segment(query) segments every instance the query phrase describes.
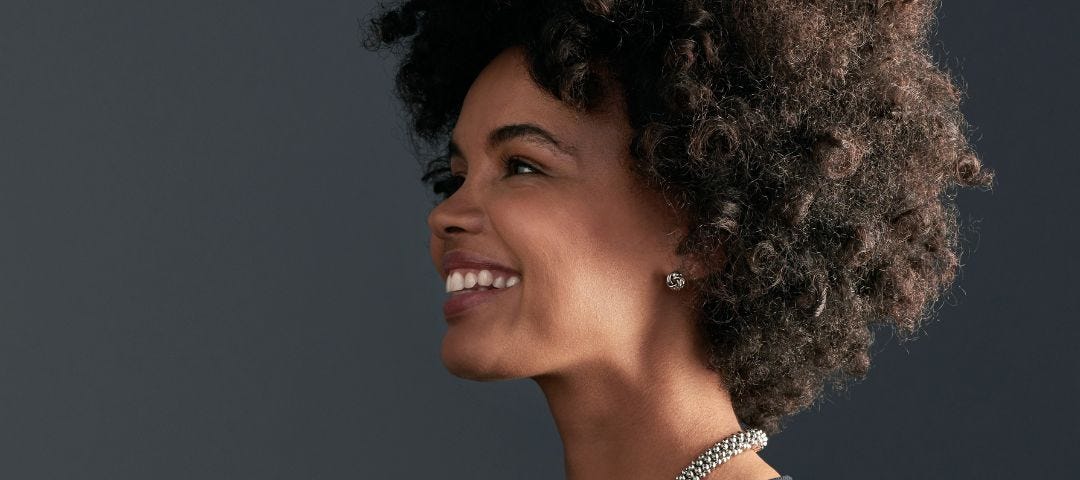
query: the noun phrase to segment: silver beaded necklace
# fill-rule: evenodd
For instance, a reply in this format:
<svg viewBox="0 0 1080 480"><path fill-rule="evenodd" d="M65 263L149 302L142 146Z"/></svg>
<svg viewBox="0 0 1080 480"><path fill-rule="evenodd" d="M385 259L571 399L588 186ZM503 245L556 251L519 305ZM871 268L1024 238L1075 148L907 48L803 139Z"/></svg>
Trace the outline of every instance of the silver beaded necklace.
<svg viewBox="0 0 1080 480"><path fill-rule="evenodd" d="M744 430L723 439L708 449L687 466L676 478L676 480L702 480L715 468L735 455L753 447L758 452L766 446L768 438L762 430L756 429Z"/></svg>

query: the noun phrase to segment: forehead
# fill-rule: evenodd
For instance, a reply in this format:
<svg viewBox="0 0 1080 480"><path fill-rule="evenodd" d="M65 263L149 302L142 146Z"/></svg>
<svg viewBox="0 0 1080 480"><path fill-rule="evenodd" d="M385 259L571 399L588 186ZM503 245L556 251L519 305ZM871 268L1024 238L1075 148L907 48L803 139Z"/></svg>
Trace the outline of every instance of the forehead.
<svg viewBox="0 0 1080 480"><path fill-rule="evenodd" d="M630 126L620 111L610 108L595 112L579 111L560 101L533 81L530 75L523 50L519 47L511 47L498 54L477 76L465 97L459 117L454 127L453 138L458 144L479 146L491 131L508 124L532 123L538 125L574 145L585 145L596 143L596 137L626 134Z"/></svg>

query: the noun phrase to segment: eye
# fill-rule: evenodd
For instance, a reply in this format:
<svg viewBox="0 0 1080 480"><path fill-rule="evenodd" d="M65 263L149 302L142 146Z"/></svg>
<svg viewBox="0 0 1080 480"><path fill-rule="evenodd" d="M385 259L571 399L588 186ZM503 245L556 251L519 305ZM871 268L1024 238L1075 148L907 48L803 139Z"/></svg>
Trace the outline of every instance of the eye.
<svg viewBox="0 0 1080 480"><path fill-rule="evenodd" d="M454 194L461 186L464 183L465 177L461 175L448 175L433 183L433 192L438 195L441 195L441 199L444 200Z"/></svg>
<svg viewBox="0 0 1080 480"><path fill-rule="evenodd" d="M514 174L518 172L517 168L524 167L532 172L521 172L524 173L532 173L536 174L540 172L538 168L524 161L520 157L512 156L506 159L506 165L511 174Z"/></svg>
<svg viewBox="0 0 1080 480"><path fill-rule="evenodd" d="M463 184L466 178L464 175L455 175L446 173L442 178L432 184L432 188L434 193L441 196L441 200L445 200L454 194ZM505 162L508 172L508 176L523 174L540 174L540 170L529 163L524 161L520 157L513 156L506 158Z"/></svg>

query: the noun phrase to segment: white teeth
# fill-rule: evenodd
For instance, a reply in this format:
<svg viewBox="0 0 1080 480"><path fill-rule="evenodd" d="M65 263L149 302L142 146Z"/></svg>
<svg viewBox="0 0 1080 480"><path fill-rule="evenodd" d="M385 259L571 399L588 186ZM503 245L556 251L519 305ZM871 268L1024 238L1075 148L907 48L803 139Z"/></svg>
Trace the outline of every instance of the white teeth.
<svg viewBox="0 0 1080 480"><path fill-rule="evenodd" d="M520 277L516 276L502 277L504 276L495 277L495 274L489 270L471 271L463 270L454 271L447 277L446 284L446 292L449 293L476 288L498 289L509 288L520 282Z"/></svg>

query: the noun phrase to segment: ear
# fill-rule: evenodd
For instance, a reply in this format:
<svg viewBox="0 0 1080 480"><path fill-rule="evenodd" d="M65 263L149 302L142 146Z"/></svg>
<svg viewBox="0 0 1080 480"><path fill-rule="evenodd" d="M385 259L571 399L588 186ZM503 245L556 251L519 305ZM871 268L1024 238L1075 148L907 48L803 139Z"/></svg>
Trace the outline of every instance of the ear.
<svg viewBox="0 0 1080 480"><path fill-rule="evenodd" d="M703 261L691 255L685 255L679 257L681 264L679 268L690 281L698 281L704 278L708 271Z"/></svg>
<svg viewBox="0 0 1080 480"><path fill-rule="evenodd" d="M707 260L691 254L678 254L679 243L686 233L685 227L675 229L668 234L669 241L668 244L669 254L668 259L667 272L678 270L691 282L701 280L706 275L709 270Z"/></svg>
<svg viewBox="0 0 1080 480"><path fill-rule="evenodd" d="M692 282L703 279L710 269L710 265L715 265L717 262L711 262L711 258L707 258L691 254L678 254L678 243L689 233L689 219L684 212L680 212L676 211L676 223L673 230L668 234L671 241L670 245L673 260L672 269L681 271L686 278ZM719 255L719 259L723 259L723 255Z"/></svg>
<svg viewBox="0 0 1080 480"><path fill-rule="evenodd" d="M690 218L686 210L679 209L670 201L665 199L666 206L669 210L666 225L668 242L666 247L670 255L669 259L668 272L676 270L680 271L689 281L693 282L703 279L709 271L708 265L714 264L707 259L688 254L678 254L679 245L689 230ZM719 253L715 255L723 259L723 254Z"/></svg>

